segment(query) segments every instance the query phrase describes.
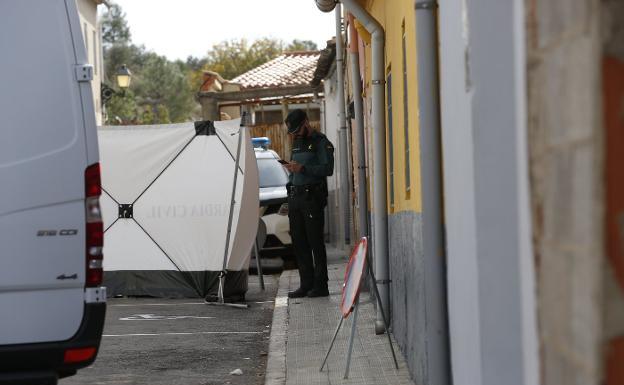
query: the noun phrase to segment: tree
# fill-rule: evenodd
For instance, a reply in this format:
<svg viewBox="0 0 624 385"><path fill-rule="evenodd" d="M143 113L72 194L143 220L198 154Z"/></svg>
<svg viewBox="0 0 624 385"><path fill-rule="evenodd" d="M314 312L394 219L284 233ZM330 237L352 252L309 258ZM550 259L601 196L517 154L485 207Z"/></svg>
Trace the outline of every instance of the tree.
<svg viewBox="0 0 624 385"><path fill-rule="evenodd" d="M107 124L145 124L181 122L199 118L198 106L193 97L201 86L203 70L212 70L227 79L231 79L271 60L285 51L317 50L316 44L312 41L295 39L289 45L278 39L264 38L248 43L246 39L224 41L214 45L204 58L189 57L185 60L169 61L164 57L148 51L144 47L131 44L131 34L123 11L119 5L113 3L102 18L104 58L105 67L104 80L111 88L116 89L115 81L118 68L124 63L132 71L133 77L131 88L124 93L117 92L106 104Z"/></svg>
<svg viewBox="0 0 624 385"><path fill-rule="evenodd" d="M290 44L286 45L283 40L268 38L261 38L250 43L245 39L224 41L214 45L207 55L205 59L199 59L191 57L187 58L186 65L197 72L199 66L203 64L200 70L210 70L219 73L224 79L232 79L239 75L265 63L275 58L285 51L304 51L317 50L317 46L313 41L294 39Z"/></svg>
<svg viewBox="0 0 624 385"><path fill-rule="evenodd" d="M130 42L131 38L130 30L125 19L125 14L119 5L113 3L104 14L102 18L102 40L105 45L123 44L127 44Z"/></svg>
<svg viewBox="0 0 624 385"><path fill-rule="evenodd" d="M317 44L312 41L308 40L303 40L295 39L286 47L285 51L314 51L318 50Z"/></svg>
<svg viewBox="0 0 624 385"><path fill-rule="evenodd" d="M151 53L147 53L144 64L136 78L137 82L135 87L138 105L151 107L153 114L154 123L180 122L189 120L195 105L191 88L186 75L176 63L170 62L164 57Z"/></svg>
<svg viewBox="0 0 624 385"><path fill-rule="evenodd" d="M119 90L106 104L106 120L107 124L141 124L142 122L138 104L137 104L134 84L136 80L135 77L142 67L145 60L145 53L144 48L120 43L116 43L104 49L104 83L108 84L112 89L117 89L116 80L116 73L118 69L122 64L126 64L133 74L133 78L131 88L122 94Z"/></svg>
<svg viewBox="0 0 624 385"><path fill-rule="evenodd" d="M139 121L137 117L137 113L138 107L136 103L134 94L129 90L124 93L118 93L112 96L112 98L106 103L106 124L119 125L139 124Z"/></svg>
<svg viewBox="0 0 624 385"><path fill-rule="evenodd" d="M104 55L105 75L105 80L114 84L116 72L122 64L126 64L133 74L136 72L140 72L140 69L144 66L147 56L144 46L140 46L123 44L115 44L105 49Z"/></svg>
<svg viewBox="0 0 624 385"><path fill-rule="evenodd" d="M218 73L226 79L231 79L276 57L283 52L284 44L281 40L266 38L262 38L249 45L246 39L224 41L214 45L207 55L204 69L210 70Z"/></svg>
<svg viewBox="0 0 624 385"><path fill-rule="evenodd" d="M195 71L200 70L204 67L207 62L207 58L197 58L193 56L188 56L184 65L187 70L190 70Z"/></svg>

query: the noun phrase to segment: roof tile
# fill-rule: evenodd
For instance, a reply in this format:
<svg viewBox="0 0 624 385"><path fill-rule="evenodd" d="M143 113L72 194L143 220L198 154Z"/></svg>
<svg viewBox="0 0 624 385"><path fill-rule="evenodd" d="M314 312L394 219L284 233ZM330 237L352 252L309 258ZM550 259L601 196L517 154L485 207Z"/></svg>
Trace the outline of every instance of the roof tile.
<svg viewBox="0 0 624 385"><path fill-rule="evenodd" d="M234 78L232 82L239 83L243 89L258 88L266 88L295 85L308 85L313 78L320 55L320 51L302 51L300 52L290 52L284 53L272 60Z"/></svg>

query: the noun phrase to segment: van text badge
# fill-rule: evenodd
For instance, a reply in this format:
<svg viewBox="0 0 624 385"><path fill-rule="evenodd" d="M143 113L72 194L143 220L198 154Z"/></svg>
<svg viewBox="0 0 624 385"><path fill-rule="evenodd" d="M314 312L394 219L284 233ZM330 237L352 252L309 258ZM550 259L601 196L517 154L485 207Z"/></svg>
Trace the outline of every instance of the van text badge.
<svg viewBox="0 0 624 385"><path fill-rule="evenodd" d="M63 229L61 230L39 230L37 231L37 235L38 237L51 236L71 236L79 234L77 229Z"/></svg>

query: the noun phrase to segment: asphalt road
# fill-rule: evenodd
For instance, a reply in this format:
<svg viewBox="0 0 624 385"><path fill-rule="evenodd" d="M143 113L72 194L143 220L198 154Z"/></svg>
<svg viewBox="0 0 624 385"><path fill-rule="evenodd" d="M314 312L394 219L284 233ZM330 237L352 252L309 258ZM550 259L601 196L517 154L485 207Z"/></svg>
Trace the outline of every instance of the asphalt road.
<svg viewBox="0 0 624 385"><path fill-rule="evenodd" d="M135 384L140 385L169 385L264 384L270 329L278 279L277 275L265 276L266 290L260 291L257 276L249 276L249 290L246 297L250 309L241 309L205 305L201 299L186 299L166 300L150 298L109 299L104 333L98 357L93 365L80 371L75 376L60 380L59 385ZM242 369L243 375L230 375L234 369Z"/></svg>

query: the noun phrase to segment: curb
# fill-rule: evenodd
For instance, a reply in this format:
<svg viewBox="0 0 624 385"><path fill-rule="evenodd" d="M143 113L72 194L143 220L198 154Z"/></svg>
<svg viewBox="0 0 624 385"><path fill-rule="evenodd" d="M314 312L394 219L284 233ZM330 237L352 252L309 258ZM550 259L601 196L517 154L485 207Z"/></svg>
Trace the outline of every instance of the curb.
<svg viewBox="0 0 624 385"><path fill-rule="evenodd" d="M269 344L269 348L265 378L265 385L285 385L286 381L286 352L288 319L288 300L287 296L291 275L290 271L284 271L281 275L279 280L272 322Z"/></svg>

